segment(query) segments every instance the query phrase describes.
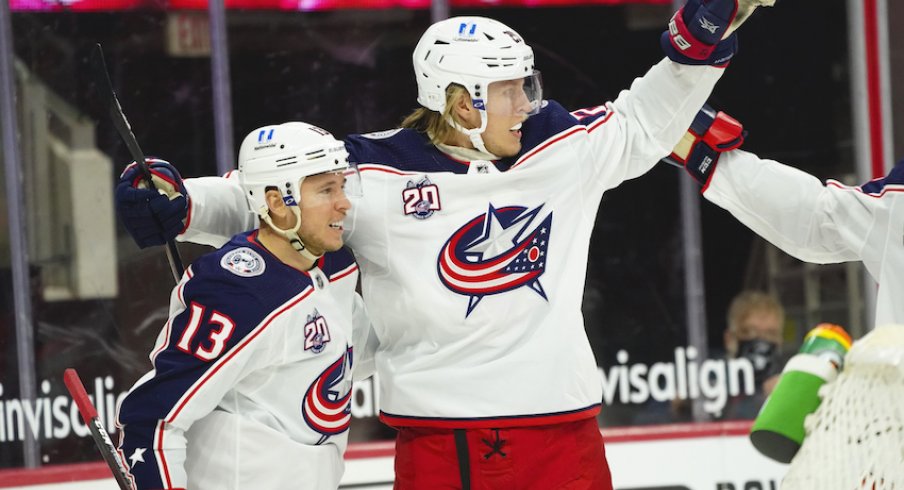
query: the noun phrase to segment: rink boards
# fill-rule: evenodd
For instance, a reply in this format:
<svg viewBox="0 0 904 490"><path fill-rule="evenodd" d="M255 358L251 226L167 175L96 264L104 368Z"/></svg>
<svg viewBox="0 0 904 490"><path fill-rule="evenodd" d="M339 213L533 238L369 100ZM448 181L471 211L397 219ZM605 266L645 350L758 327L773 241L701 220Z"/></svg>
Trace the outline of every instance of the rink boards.
<svg viewBox="0 0 904 490"><path fill-rule="evenodd" d="M759 455L750 444L747 435L751 422L738 422L663 425L607 429L602 431L607 442L607 451L615 488L620 490L776 490L787 467ZM53 466L33 470L0 470L0 488L21 488L29 490L116 490L116 485L102 462ZM382 490L392 488L393 472L393 442L350 443L346 457L347 466L341 489Z"/></svg>

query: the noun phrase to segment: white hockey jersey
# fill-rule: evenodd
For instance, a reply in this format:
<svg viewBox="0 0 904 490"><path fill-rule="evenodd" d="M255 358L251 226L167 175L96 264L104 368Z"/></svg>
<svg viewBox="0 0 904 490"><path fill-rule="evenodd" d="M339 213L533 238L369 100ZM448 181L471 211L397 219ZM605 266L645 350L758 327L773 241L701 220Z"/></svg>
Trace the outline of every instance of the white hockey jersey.
<svg viewBox="0 0 904 490"><path fill-rule="evenodd" d="M683 66L664 59L611 103L570 113L553 101L522 125L522 151L515 157L494 162L454 160L434 147L424 135L405 129L348 137L345 142L353 161L359 163L365 196L353 202L348 240L363 271L363 290L380 344L375 360L381 383L381 418L391 425L465 428L543 425L592 417L599 411L602 396L600 375L584 330L581 308L590 236L603 192L642 174L670 152L708 96L723 70L707 66ZM181 239L214 244L238 226L254 226L237 184L206 177L185 182L192 200L190 225Z"/></svg>
<svg viewBox="0 0 904 490"><path fill-rule="evenodd" d="M358 267L347 249L324 255L312 270L302 273L278 260L255 240L256 231L236 236L225 248L201 257L189 268L172 294L170 316L150 356L154 369L138 380L122 403L117 419L123 430L118 452L139 490L181 488L222 490L284 488L319 490L339 487L349 424L353 364L357 370L359 361L353 357L355 340L364 345L368 322L356 290Z"/></svg>
<svg viewBox="0 0 904 490"><path fill-rule="evenodd" d="M801 260L816 263L833 263L860 260L879 285L875 319L877 325L904 324L904 216L904 162L898 164L887 176L853 188L830 179L825 185L813 176L771 160L764 160L748 152L737 150L722 155L704 195L709 200L727 210L758 234L787 253Z"/></svg>

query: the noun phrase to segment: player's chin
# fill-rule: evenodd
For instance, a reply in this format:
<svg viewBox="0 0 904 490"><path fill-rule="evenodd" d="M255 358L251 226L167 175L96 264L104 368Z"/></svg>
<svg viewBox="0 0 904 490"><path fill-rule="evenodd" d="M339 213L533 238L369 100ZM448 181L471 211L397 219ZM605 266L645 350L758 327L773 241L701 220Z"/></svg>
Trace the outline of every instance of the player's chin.
<svg viewBox="0 0 904 490"><path fill-rule="evenodd" d="M521 131L514 132L509 132L510 140L508 147L509 147L509 151L507 157L515 156L520 152L522 147L521 138Z"/></svg>
<svg viewBox="0 0 904 490"><path fill-rule="evenodd" d="M494 151L491 152L498 157L505 158L512 157L516 155L520 152L522 146L519 140L514 141L510 141L503 145L501 145Z"/></svg>
<svg viewBox="0 0 904 490"><path fill-rule="evenodd" d="M344 245L344 241L341 236L329 240L324 243L324 250L327 252L334 252L340 250Z"/></svg>
<svg viewBox="0 0 904 490"><path fill-rule="evenodd" d="M520 141L518 144L512 145L512 148L506 152L505 153L504 155L500 155L500 156L507 157L513 157L517 155L521 150L521 146Z"/></svg>

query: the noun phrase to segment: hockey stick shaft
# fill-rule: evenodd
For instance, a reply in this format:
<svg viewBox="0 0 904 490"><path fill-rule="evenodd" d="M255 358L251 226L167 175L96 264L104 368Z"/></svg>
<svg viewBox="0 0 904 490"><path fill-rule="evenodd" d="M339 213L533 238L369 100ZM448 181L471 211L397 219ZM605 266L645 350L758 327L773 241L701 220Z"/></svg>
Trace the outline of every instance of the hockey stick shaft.
<svg viewBox="0 0 904 490"><path fill-rule="evenodd" d="M69 368L64 371L64 382L69 392L76 404L83 420L88 427L96 445L105 461L113 474L115 480L121 490L134 490L128 476L128 472L123 463L117 456L115 447L100 419L75 369Z"/></svg>
<svg viewBox="0 0 904 490"><path fill-rule="evenodd" d="M135 137L122 109L111 83L104 59L103 51L100 44L96 44L90 58L91 67L98 95L103 101L114 126L128 149L131 156L138 166L149 189L155 188L151 177L151 173L145 161L144 155ZM167 258L176 283L180 281L184 271L183 263L177 247L174 240L167 240L165 248Z"/></svg>

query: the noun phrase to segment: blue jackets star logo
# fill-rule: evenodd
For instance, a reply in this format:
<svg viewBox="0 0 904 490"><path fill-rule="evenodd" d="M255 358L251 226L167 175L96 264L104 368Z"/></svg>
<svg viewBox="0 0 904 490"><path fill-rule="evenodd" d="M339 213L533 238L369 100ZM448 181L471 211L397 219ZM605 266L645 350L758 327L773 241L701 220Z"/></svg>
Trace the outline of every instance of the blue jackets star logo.
<svg viewBox="0 0 904 490"><path fill-rule="evenodd" d="M353 361L353 348L346 345L346 351L321 374L308 388L304 396L301 409L304 420L310 428L322 435L316 445L323 444L328 438L346 431L350 427L351 413L351 393L352 383L351 376Z"/></svg>
<svg viewBox="0 0 904 490"><path fill-rule="evenodd" d="M547 250L551 231L552 212L541 218L540 213L542 205L532 209L516 206L497 208L490 204L487 212L472 219L454 233L442 248L438 260L438 274L443 284L453 292L470 297L466 315L470 315L484 296L503 293L527 286L546 300L546 294L538 278L545 272Z"/></svg>

